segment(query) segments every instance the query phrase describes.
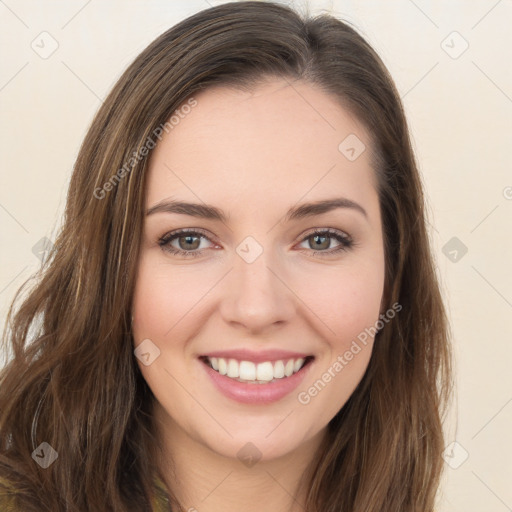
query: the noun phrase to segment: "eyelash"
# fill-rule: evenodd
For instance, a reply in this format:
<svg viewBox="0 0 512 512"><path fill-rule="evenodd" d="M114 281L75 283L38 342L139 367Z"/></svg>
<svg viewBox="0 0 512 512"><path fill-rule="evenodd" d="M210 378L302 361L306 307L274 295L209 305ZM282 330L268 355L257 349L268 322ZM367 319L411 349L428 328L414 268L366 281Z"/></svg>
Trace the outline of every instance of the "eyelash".
<svg viewBox="0 0 512 512"><path fill-rule="evenodd" d="M191 258L200 256L204 250L187 251L175 248L170 245L172 241L184 235L191 236L200 235L198 236L210 240L206 233L199 229L190 230L186 229L183 229L166 234L158 240L159 246L165 251L178 256ZM350 237L337 231L331 229L315 230L307 234L301 239L300 244L312 236L322 236L329 235L341 243L338 247L330 250L318 251L311 249L306 251L312 251L314 257L326 257L350 249L356 245Z"/></svg>

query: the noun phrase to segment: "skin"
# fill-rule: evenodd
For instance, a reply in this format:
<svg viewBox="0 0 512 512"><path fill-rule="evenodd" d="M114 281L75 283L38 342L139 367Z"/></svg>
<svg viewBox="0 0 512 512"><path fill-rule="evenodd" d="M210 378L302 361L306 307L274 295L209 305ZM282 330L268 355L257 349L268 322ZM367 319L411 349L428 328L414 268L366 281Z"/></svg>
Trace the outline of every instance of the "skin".
<svg viewBox="0 0 512 512"><path fill-rule="evenodd" d="M164 456L161 461L167 483L187 510L193 507L201 512L261 510L261 499L264 495L266 511L303 511L305 487L298 484L325 435L327 424L344 405L365 373L373 345L373 338L338 373L332 371L334 361L345 353L359 334L379 320L384 284L384 253L380 212L374 171L370 165L370 138L361 124L332 97L310 84L276 79L257 86L251 94L220 86L204 90L194 96L198 104L162 139L152 153L149 169L146 209L170 198L213 205L227 212L228 223L164 211L146 216L133 305L133 331L135 347L148 338L161 352L147 367L137 359L141 372L156 397L155 415ZM303 384L284 398L271 404L243 405L224 396L213 385L197 356L213 351L235 348L282 349L312 354L316 357ZM309 218L284 222L285 212L294 205L343 196L363 206L367 216L352 208L340 208ZM180 242L179 236L169 243L175 248L202 251L200 257L190 258L167 253L157 241L171 231L184 228L203 228L208 236ZM309 233L316 228L331 229L351 236L354 246L336 253L325 254L341 245L334 237L326 238L317 250ZM354 162L347 159L337 147L350 134L356 134L367 148ZM248 235L254 238L264 251L250 264L235 251ZM305 405L297 400L298 393L309 389L330 368L335 377ZM242 463L236 453L250 441L262 456L251 468Z"/></svg>

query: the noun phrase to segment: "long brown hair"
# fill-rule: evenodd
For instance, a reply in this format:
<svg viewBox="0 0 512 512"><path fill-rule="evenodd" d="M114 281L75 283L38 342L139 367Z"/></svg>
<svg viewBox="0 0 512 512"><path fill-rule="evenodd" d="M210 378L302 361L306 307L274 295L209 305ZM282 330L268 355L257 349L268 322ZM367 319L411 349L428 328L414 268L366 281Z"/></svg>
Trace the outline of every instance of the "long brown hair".
<svg viewBox="0 0 512 512"><path fill-rule="evenodd" d="M28 512L52 511L81 512L85 510L150 511L156 476L162 477L156 465L158 447L152 417L154 399L134 359L130 312L142 231L148 155L142 150L171 116L197 92L217 84L250 90L267 77L306 81L333 96L365 125L372 137L385 246L385 309L398 302L402 311L377 334L368 370L349 400L330 422L325 442L307 474L307 512L432 512L442 470L443 420L451 395L452 379L449 329L428 236L423 191L400 98L387 69L370 45L349 25L329 15L307 16L271 2L232 2L201 11L174 26L151 43L126 70L100 108L81 146L71 179L62 228L34 286L21 301L23 286L18 292L9 311L2 344L14 354L0 374L0 471L4 493L15 492L19 509ZM58 453L58 459L44 470L32 455L45 442Z"/></svg>

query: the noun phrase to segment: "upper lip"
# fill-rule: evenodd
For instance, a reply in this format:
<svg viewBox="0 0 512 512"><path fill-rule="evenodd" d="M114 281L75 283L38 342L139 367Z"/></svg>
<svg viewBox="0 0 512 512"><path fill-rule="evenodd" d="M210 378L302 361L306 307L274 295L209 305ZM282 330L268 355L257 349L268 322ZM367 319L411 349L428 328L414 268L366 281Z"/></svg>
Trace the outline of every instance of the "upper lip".
<svg viewBox="0 0 512 512"><path fill-rule="evenodd" d="M234 359L240 361L248 361L258 363L262 362L282 360L286 361L292 359L298 359L302 358L313 357L312 354L301 353L283 350L273 350L269 349L255 352L247 349L232 349L234 350L215 351L204 354L199 357L206 357L210 358L213 357L229 359Z"/></svg>

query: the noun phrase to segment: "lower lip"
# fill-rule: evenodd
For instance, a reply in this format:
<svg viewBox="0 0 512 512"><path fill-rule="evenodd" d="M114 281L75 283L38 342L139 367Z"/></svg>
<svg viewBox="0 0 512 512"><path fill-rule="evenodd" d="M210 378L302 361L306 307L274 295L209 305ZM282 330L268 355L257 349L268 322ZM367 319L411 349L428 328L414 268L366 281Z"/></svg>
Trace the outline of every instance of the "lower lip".
<svg viewBox="0 0 512 512"><path fill-rule="evenodd" d="M274 402L281 399L296 389L306 376L313 361L311 361L298 372L289 377L282 378L270 383L264 384L254 383L243 383L223 375L213 369L205 363L200 361L206 372L216 386L225 396L238 402L252 404L265 404Z"/></svg>

